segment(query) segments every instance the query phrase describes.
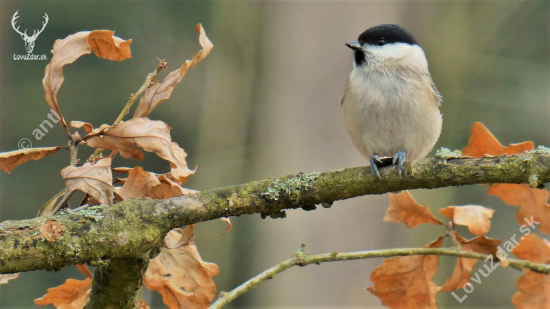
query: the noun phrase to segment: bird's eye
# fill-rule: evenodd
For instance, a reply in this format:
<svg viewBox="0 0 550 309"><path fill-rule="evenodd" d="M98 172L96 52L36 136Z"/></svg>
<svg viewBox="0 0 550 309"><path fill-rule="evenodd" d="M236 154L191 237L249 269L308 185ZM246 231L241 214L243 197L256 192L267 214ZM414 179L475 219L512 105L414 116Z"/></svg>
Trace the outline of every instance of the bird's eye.
<svg viewBox="0 0 550 309"><path fill-rule="evenodd" d="M382 46L386 44L385 40L384 39L380 39L377 41L377 45Z"/></svg>

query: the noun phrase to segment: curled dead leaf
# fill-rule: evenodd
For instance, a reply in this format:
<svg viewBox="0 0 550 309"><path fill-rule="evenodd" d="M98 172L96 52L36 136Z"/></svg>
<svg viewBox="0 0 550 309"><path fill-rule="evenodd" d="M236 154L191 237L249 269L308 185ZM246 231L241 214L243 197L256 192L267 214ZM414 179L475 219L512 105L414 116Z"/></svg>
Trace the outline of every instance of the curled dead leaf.
<svg viewBox="0 0 550 309"><path fill-rule="evenodd" d="M490 220L494 212L494 210L480 206L470 205L465 206L450 206L439 210L440 213L451 220L456 224L459 225L467 226L472 234L480 236L486 234L490 229L491 224Z"/></svg>
<svg viewBox="0 0 550 309"><path fill-rule="evenodd" d="M29 160L39 160L47 156L57 153L62 147L45 147L41 148L32 148L0 153L0 170L5 171L9 173L16 167L23 163L27 162Z"/></svg>
<svg viewBox="0 0 550 309"><path fill-rule="evenodd" d="M122 61L126 59L131 58L131 54L130 45L132 42L131 38L128 40L124 40L118 37L114 36L114 31L106 30L95 30L90 33L87 38L88 44L94 52L96 56L104 59Z"/></svg>
<svg viewBox="0 0 550 309"><path fill-rule="evenodd" d="M390 205L387 210L384 219L387 222L402 222L409 228L413 228L423 223L429 223L443 225L442 221L433 216L428 207L419 205L413 198L408 191L404 191L398 194L389 193L390 201Z"/></svg>
<svg viewBox="0 0 550 309"><path fill-rule="evenodd" d="M219 269L217 265L202 261L194 242L194 225L188 225L180 234L178 229L170 231L165 238L165 247L157 257L151 260L144 281L145 286L150 290L156 290L162 295L164 303L170 308L207 308L216 295L216 287L211 278L215 276L219 273Z"/></svg>
<svg viewBox="0 0 550 309"><path fill-rule="evenodd" d="M37 217L44 216L49 216L54 214L53 211L58 202L59 198L63 197L64 196L65 190L63 190L59 192L44 204L41 208L37 214Z"/></svg>
<svg viewBox="0 0 550 309"><path fill-rule="evenodd" d="M59 110L57 98L57 94L64 80L62 69L66 65L72 63L82 56L91 53L93 49L95 54L101 58L120 61L131 57L129 46L132 40L124 41L117 37L112 36L114 32L106 30L97 30L95 31L82 31L68 36L62 40L56 40L53 47L52 53L53 55L50 62L46 67L45 71L45 75L42 82L45 92L45 98L50 106L58 116L63 127L69 132L66 123ZM89 46L91 42L93 47Z"/></svg>
<svg viewBox="0 0 550 309"><path fill-rule="evenodd" d="M84 128L85 132L88 134L92 133L93 131L93 126L89 123L84 122L80 121L71 121L70 124L71 127L76 128Z"/></svg>
<svg viewBox="0 0 550 309"><path fill-rule="evenodd" d="M60 172L67 186L70 191L80 190L90 195L98 200L101 204L112 205L113 193L111 166L111 158L109 157L99 159L95 164L93 164L88 162L80 167L67 166Z"/></svg>
<svg viewBox="0 0 550 309"><path fill-rule="evenodd" d="M200 23L196 26L196 30L199 34L199 42L202 48L202 49L193 56L192 60L188 60L182 64L180 68L168 74L161 84L155 80L149 88L145 92L134 114L134 118L147 116L153 109L161 103L169 98L174 88L182 79L189 69L193 67L203 60L209 54L213 47L213 45L206 35L204 29Z"/></svg>
<svg viewBox="0 0 550 309"><path fill-rule="evenodd" d="M486 155L519 154L534 149L534 143L530 141L516 144L511 144L507 147L504 147L486 127L481 122L475 122L472 127L469 143L463 150L463 156L469 156L478 158Z"/></svg>
<svg viewBox="0 0 550 309"><path fill-rule="evenodd" d="M437 308L437 303L435 297L437 293L437 286L432 280L438 268L439 256L435 255L433 256L414 256L398 257L385 259L381 266L377 267L370 276L375 286L366 288L369 291L380 299L383 305L392 308ZM424 247L427 248L440 248L444 237L441 237Z"/></svg>
<svg viewBox="0 0 550 309"><path fill-rule="evenodd" d="M232 229L232 225L229 218L219 218L223 221L227 223L227 226L225 231L223 235L225 235L231 231Z"/></svg>
<svg viewBox="0 0 550 309"><path fill-rule="evenodd" d="M154 199L163 199L181 196L195 193L199 191L197 191L181 187L180 185L170 179L165 175L156 175L160 183L150 188L146 195Z"/></svg>
<svg viewBox="0 0 550 309"><path fill-rule="evenodd" d="M171 172L167 175L177 183L181 185L187 180L188 176L196 172L188 169L186 161L186 152L176 143L171 141L170 132L170 127L162 121L154 121L144 117L122 122L118 125L103 129L101 132L91 134L83 138L90 147L103 149L118 150L123 158L133 158L139 161L143 160L143 152L137 148L137 146L146 151L155 153L163 159L171 162Z"/></svg>
<svg viewBox="0 0 550 309"><path fill-rule="evenodd" d="M155 174L144 171L142 167L138 166L128 171L129 173L128 178L124 181L124 185L121 187L115 187L114 189L115 193L123 199L129 199L133 198L146 197L150 189L160 183Z"/></svg>

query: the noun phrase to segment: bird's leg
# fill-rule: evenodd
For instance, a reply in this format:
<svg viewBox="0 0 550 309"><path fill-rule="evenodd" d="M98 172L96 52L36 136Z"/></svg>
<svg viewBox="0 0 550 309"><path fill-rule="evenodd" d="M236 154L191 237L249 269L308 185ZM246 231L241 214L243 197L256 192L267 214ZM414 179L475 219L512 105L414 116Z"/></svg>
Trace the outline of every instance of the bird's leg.
<svg viewBox="0 0 550 309"><path fill-rule="evenodd" d="M405 152L407 151L401 150L403 151L399 151L394 155L392 163L394 166L397 162L398 166L398 170L399 176L402 176L402 171L403 165L405 161L407 153Z"/></svg>
<svg viewBox="0 0 550 309"><path fill-rule="evenodd" d="M380 178L378 179L382 179L382 178L379 171L377 163L383 164L383 162L378 155L372 155L370 158L370 162L371 168L374 174L375 174Z"/></svg>

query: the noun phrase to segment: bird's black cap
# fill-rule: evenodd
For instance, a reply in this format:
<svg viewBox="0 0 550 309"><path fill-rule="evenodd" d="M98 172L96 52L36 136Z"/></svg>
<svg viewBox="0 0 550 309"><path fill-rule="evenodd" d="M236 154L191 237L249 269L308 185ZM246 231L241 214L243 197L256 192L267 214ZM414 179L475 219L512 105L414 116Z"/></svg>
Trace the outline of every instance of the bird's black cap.
<svg viewBox="0 0 550 309"><path fill-rule="evenodd" d="M391 43L406 43L411 45L418 44L413 36L408 31L401 27L397 25L393 24L384 24L375 26L368 29L361 34L358 39L359 43L363 46L366 42L370 45L375 45L380 40L384 40L386 44Z"/></svg>

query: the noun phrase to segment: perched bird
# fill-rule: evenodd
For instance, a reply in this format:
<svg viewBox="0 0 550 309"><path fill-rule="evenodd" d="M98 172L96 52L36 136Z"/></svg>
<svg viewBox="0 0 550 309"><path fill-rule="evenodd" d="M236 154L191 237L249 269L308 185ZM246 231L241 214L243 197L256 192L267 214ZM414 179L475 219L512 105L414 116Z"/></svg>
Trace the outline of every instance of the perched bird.
<svg viewBox="0 0 550 309"><path fill-rule="evenodd" d="M341 100L342 111L347 131L354 147L369 160L373 173L381 178L378 165L383 165L381 158L386 156L393 157L392 165L397 165L401 176L404 160L413 161L425 157L433 147L439 137L442 126L442 116L439 110L442 102L442 97L437 91L428 69L428 64L423 50L412 35L400 26L389 24L384 24L367 29L359 36L358 41L350 41L345 44L354 51L353 68L346 82Z"/></svg>

